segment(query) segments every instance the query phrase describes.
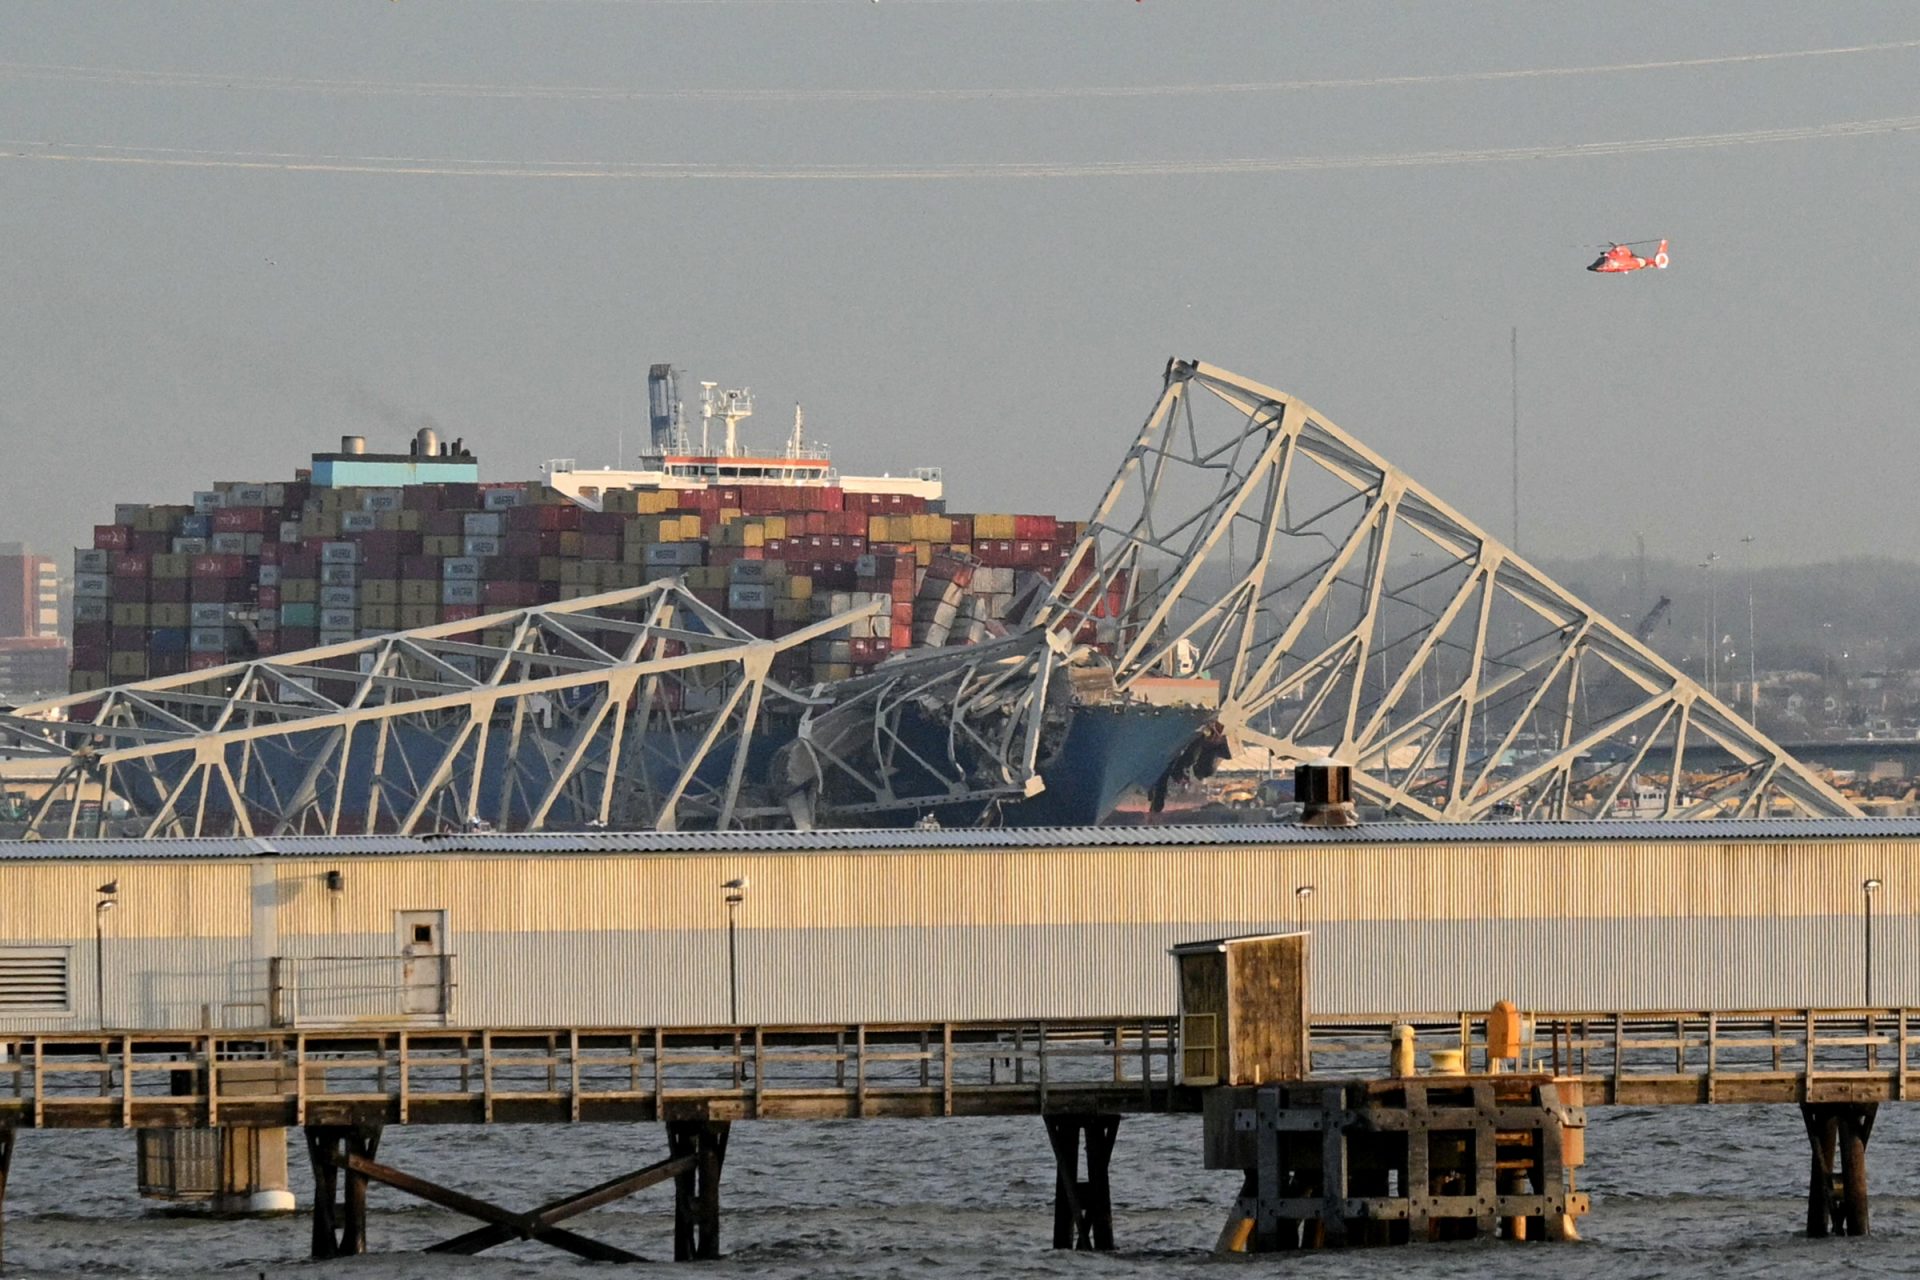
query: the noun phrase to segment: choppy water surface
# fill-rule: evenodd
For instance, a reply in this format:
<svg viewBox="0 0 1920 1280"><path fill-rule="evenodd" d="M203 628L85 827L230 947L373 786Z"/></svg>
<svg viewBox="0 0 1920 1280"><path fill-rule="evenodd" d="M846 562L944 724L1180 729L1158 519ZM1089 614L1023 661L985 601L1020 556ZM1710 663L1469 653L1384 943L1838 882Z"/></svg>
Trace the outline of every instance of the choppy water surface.
<svg viewBox="0 0 1920 1280"><path fill-rule="evenodd" d="M1795 1107L1593 1111L1583 1186L1596 1201L1579 1246L1472 1244L1218 1260L1207 1254L1240 1177L1201 1169L1197 1117L1128 1117L1112 1165L1119 1253L1100 1257L1050 1251L1052 1164L1038 1119L736 1124L723 1181L725 1261L700 1268L701 1276L1213 1276L1224 1267L1311 1277L1530 1277L1584 1272L1605 1277L1911 1275L1920 1270L1920 1162L1912 1152L1920 1121L1908 1107L1883 1107L1870 1151L1875 1236L1864 1240L1807 1240L1801 1236L1807 1148ZM309 1220L219 1221L175 1212L135 1196L130 1135L22 1132L8 1202L6 1276L338 1276L341 1280L579 1274L590 1265L536 1244L514 1243L473 1259L425 1256L413 1251L475 1224L382 1187L371 1188L370 1256L321 1264L307 1261ZM514 1208L524 1208L662 1158L665 1139L659 1127L388 1129L381 1160ZM663 1186L566 1224L651 1258L671 1257L670 1192ZM303 1207L310 1189L302 1150L292 1172Z"/></svg>

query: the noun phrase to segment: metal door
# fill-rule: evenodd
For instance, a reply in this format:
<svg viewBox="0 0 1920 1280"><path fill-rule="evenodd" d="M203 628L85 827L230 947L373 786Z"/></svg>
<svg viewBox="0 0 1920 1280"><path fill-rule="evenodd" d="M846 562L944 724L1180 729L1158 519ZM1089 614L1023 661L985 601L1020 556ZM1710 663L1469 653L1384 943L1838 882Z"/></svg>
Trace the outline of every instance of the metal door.
<svg viewBox="0 0 1920 1280"><path fill-rule="evenodd" d="M400 911L395 913L397 939L401 961L401 1012L410 1015L446 1015L449 983L447 969L448 955L445 944L445 912L438 910Z"/></svg>

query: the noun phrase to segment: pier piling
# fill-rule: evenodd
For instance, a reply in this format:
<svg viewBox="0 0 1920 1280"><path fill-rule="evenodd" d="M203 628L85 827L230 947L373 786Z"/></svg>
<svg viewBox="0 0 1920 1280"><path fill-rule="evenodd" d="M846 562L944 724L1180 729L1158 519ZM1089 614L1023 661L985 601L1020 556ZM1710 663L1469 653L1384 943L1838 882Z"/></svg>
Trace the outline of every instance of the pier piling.
<svg viewBox="0 0 1920 1280"><path fill-rule="evenodd" d="M1056 1164L1056 1180L1052 1248L1111 1251L1114 1247L1109 1167L1120 1121L1119 1115L1091 1114L1056 1114L1043 1117ZM1083 1134L1087 1176L1081 1180L1079 1171Z"/></svg>
<svg viewBox="0 0 1920 1280"><path fill-rule="evenodd" d="M674 1260L679 1261L717 1260L720 1256L720 1183L730 1131L730 1123L701 1120L668 1121L669 1158L693 1161L675 1175Z"/></svg>
<svg viewBox="0 0 1920 1280"><path fill-rule="evenodd" d="M4 1265L5 1255L5 1212L6 1192L17 1131L13 1126L0 1125L0 1265Z"/></svg>
<svg viewBox="0 0 1920 1280"><path fill-rule="evenodd" d="M1802 1103L1801 1110L1811 1149L1807 1215L1807 1235L1818 1239L1832 1235L1862 1236L1870 1233L1870 1218L1866 1150L1877 1113L1877 1103Z"/></svg>

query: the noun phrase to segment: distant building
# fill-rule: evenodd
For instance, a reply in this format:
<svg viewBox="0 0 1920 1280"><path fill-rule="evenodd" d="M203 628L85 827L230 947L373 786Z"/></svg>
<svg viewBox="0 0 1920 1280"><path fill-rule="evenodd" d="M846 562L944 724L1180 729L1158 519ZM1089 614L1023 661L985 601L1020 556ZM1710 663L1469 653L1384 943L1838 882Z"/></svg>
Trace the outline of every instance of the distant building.
<svg viewBox="0 0 1920 1280"><path fill-rule="evenodd" d="M0 543L0 637L57 638L59 633L60 589L58 567L52 558L35 555L20 543Z"/></svg>
<svg viewBox="0 0 1920 1280"><path fill-rule="evenodd" d="M0 637L0 703L17 704L66 693L68 685L69 647L58 635L35 637Z"/></svg>

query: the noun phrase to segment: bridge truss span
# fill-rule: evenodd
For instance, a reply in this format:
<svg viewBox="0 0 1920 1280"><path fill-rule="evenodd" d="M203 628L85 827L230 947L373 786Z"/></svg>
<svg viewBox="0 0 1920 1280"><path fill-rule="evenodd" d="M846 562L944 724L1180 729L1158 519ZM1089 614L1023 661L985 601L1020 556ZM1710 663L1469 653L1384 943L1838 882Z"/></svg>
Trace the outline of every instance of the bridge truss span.
<svg viewBox="0 0 1920 1280"><path fill-rule="evenodd" d="M1199 362L1170 362L1162 392L1038 617L1042 626L1112 645L1120 687L1157 673L1213 675L1222 686L1221 722L1236 747L1265 747L1280 761L1330 756L1352 765L1359 795L1397 816L1461 821L1503 815L1544 818L1858 815L1846 800L1716 696L1300 399Z"/></svg>

